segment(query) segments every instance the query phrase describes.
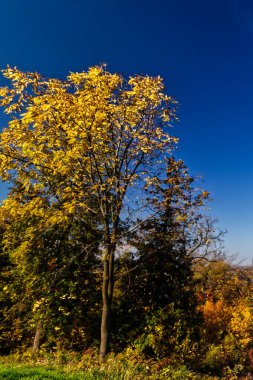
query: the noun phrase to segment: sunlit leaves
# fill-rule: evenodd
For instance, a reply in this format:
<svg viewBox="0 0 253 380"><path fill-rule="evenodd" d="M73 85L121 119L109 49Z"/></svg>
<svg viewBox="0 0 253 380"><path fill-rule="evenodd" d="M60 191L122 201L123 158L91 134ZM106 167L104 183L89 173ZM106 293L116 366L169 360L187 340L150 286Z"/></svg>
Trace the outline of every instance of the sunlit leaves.
<svg viewBox="0 0 253 380"><path fill-rule="evenodd" d="M73 213L77 204L82 207L84 213L99 207L104 215L109 206L111 216L120 210L127 188L147 176L147 166L154 167L159 157L170 152L176 139L168 133L168 121L174 117L173 100L164 93L163 80L159 77L154 78L137 76L125 81L121 75L108 73L105 66L91 68L86 72L69 74L66 81L44 78L37 73L26 73L10 67L3 71L4 76L11 81L11 87L0 88L1 104L13 117L8 126L1 134L0 149L0 174L4 180L16 180L19 184L19 190L28 195L47 198L48 202L61 204L66 215ZM96 200L97 206L89 204L92 193ZM145 177L142 173L145 166Z"/></svg>

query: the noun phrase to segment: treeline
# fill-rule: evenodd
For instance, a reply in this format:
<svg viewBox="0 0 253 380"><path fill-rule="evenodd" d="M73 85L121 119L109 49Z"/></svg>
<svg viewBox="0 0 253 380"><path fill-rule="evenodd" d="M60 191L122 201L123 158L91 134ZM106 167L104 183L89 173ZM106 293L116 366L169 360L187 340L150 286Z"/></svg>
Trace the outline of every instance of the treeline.
<svg viewBox="0 0 253 380"><path fill-rule="evenodd" d="M0 303L0 348L2 355L31 348L35 354L41 350L70 350L83 353L99 347L101 362L109 351L120 352L129 350L144 357L158 359L165 365L180 362L200 371L248 370L252 364L252 326L251 307L252 275L234 269L222 259L222 233L216 229L214 221L204 215L209 196L190 175L183 161L175 159L173 151L178 139L170 135L171 123L175 117L175 101L165 94L162 78L132 77L128 82L119 75L109 73L105 67L93 67L86 73L71 73L66 81L47 79L36 73L26 73L8 67L3 73L12 85L0 89L1 103L10 118L7 128L2 130L0 144L0 173L2 180L9 183L9 194L1 204L0 223L1 242Z"/></svg>

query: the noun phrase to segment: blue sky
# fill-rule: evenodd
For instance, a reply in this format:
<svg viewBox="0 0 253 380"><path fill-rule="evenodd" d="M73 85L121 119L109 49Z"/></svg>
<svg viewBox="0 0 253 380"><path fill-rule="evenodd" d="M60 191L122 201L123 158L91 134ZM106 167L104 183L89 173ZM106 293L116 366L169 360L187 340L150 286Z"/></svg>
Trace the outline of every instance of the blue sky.
<svg viewBox="0 0 253 380"><path fill-rule="evenodd" d="M158 0L154 1L86 0L9 0L0 2L0 68L5 68L7 64L14 65L23 70L37 71L47 76L64 77L70 71L85 70L90 66L106 62L110 71L117 71L126 76L133 74L161 75L165 80L167 92L178 100L180 105L178 113L180 120L174 129L174 134L181 137L177 155L184 159L193 174L203 176L206 187L213 197L212 214L218 217L221 228L227 228L226 245L228 253L233 254L238 253L239 257L250 263L253 257L253 90L253 2L249 0ZM0 116L0 126L4 127L6 118Z"/></svg>

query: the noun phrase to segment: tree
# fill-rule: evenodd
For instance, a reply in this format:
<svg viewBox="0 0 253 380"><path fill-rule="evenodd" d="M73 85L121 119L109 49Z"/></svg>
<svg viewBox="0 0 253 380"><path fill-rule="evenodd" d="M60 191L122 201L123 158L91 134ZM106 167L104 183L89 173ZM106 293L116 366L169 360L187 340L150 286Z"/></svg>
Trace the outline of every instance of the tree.
<svg viewBox="0 0 253 380"><path fill-rule="evenodd" d="M114 266L116 249L122 241L122 222L127 221L130 229L136 228L137 213L141 206L141 215L148 216L149 204L145 191L162 177L166 169L166 160L177 140L169 134L170 122L174 117L174 101L164 93L164 86L161 78L144 77L140 76L132 77L127 81L117 74L111 74L103 67L92 67L87 73L71 73L65 81L44 78L37 73L25 73L9 67L4 71L4 76L11 81L11 87L1 88L0 93L2 97L1 104L12 117L7 128L1 133L0 150L0 172L2 179L11 182L14 189L19 189L15 197L9 197L4 206L12 213L19 212L21 217L40 217L41 227L45 230L56 224L63 224L81 217L87 221L96 219L96 225L102 236L100 251L103 262L103 272L102 295L103 301L100 354L102 360L108 351L115 270ZM27 245L37 231L30 225L27 234ZM142 198L137 207L134 201L137 196ZM50 206L45 209L45 202Z"/></svg>
<svg viewBox="0 0 253 380"><path fill-rule="evenodd" d="M217 368L224 368L228 366L232 368L239 365L243 368L250 366L252 350L252 333L253 335L251 309L249 301L249 297L252 293L252 283L251 274L246 271L241 267L237 267L226 261L221 261L214 262L200 262L195 267L195 277L198 283L197 292L199 306L197 307L203 316L203 322L200 326L200 348L199 352L204 358L203 362L207 369L217 370Z"/></svg>
<svg viewBox="0 0 253 380"><path fill-rule="evenodd" d="M83 220L69 221L69 224L52 226L51 229L43 230L40 225L40 218L25 218L19 215L19 210L14 214L6 216L5 205L0 208L1 212L0 220L3 227L3 235L1 241L3 248L2 258L8 258L10 268L2 266L0 275L3 279L1 298L2 298L2 345L4 350L8 345L14 347L18 344L26 347L31 345L31 336L34 336L33 349L34 353L38 350L41 340L48 348L57 345L61 342L61 347L76 348L81 348L98 338L94 332L97 327L99 298L98 287L98 279L93 272L101 266L96 255L99 242L98 237ZM31 235L31 226L38 233Z"/></svg>
<svg viewBox="0 0 253 380"><path fill-rule="evenodd" d="M190 176L188 169L182 161L171 157L167 161L166 175L159 179L148 189L150 213L152 216L145 221L141 220L139 229L132 232L128 237L128 250L116 260L116 267L122 266L120 272L117 276L119 282L116 286L117 292L117 307L114 325L115 334L119 342L128 336L131 342L139 336L146 336L149 328L146 324L146 320L152 321L152 326L155 326L155 321L161 325L162 314L166 325L161 340L167 348L160 350L167 354L170 350L175 352L175 346L179 347L179 341L173 338L171 331L174 318L169 318L170 311L175 310L170 316L178 317L181 331L181 338L185 337L191 331L193 336L197 320L195 288L196 282L193 278L193 269L196 259L208 259L213 256L213 246L216 236L214 225L208 224L209 228L205 229L206 221L203 211L209 198L209 193L200 189L193 177ZM174 342L171 346L169 341Z"/></svg>

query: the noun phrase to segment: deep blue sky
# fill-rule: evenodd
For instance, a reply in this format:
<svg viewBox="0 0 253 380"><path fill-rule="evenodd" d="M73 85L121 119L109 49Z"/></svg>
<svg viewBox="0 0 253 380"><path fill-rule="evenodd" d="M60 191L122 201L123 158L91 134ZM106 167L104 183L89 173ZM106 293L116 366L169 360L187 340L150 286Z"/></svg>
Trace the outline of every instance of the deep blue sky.
<svg viewBox="0 0 253 380"><path fill-rule="evenodd" d="M47 76L64 77L68 72L85 70L90 66L106 62L110 71L117 71L125 75L136 74L161 75L165 80L168 93L180 102L179 113L180 122L174 127L174 134L180 137L178 156L185 160L192 173L201 175L205 181L205 187L210 191L213 198L212 213L217 216L221 227L229 229L226 239L227 251L232 254L238 253L240 258L246 258L250 263L253 256L253 104L253 2L249 0L155 0L130 0L126 1L114 0L8 0L0 2L0 68L5 68L7 64L14 65L23 70L37 71ZM0 125L4 126L4 118L0 117Z"/></svg>

